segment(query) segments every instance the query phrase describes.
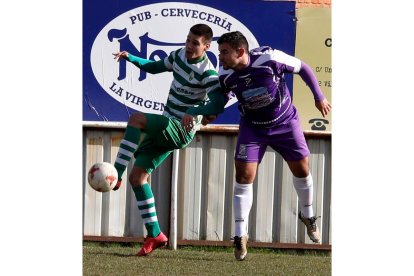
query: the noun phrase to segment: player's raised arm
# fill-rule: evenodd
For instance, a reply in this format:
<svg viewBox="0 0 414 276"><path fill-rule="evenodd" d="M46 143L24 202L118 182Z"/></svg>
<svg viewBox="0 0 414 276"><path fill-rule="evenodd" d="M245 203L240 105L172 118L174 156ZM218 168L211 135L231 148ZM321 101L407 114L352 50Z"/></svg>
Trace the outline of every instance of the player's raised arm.
<svg viewBox="0 0 414 276"><path fill-rule="evenodd" d="M317 108L321 113L323 117L327 116L331 109L331 105L325 97L322 92L318 83L316 76L312 70L309 65L308 65L302 61L301 64L301 68L299 72L299 74L304 82L308 85L314 96L315 101L315 105Z"/></svg>
<svg viewBox="0 0 414 276"><path fill-rule="evenodd" d="M209 96L210 101L205 105L189 108L186 113L192 115L217 115L223 112L224 110L225 101L224 96L219 90L217 90L208 94Z"/></svg>
<svg viewBox="0 0 414 276"><path fill-rule="evenodd" d="M164 72L169 71L166 67L163 60L155 61L141 58L128 53L127 51L122 51L117 53L113 53L114 57L118 62L122 58L132 63L141 69L149 73L154 74L160 73Z"/></svg>
<svg viewBox="0 0 414 276"><path fill-rule="evenodd" d="M219 88L213 91L208 94L210 101L205 105L190 108L185 112L187 113L182 119L182 124L185 128L192 127L192 122L195 117L192 116L203 115L202 124L206 125L215 119L216 119L217 115L224 111L225 101L224 96Z"/></svg>

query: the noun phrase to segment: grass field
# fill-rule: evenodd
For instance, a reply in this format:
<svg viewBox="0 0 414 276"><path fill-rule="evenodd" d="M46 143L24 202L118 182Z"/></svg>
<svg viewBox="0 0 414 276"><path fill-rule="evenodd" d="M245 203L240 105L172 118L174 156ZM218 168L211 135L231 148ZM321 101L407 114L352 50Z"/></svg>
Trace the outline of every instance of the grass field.
<svg viewBox="0 0 414 276"><path fill-rule="evenodd" d="M307 251L303 252L266 249L248 249L248 255L244 261L235 261L232 248L214 247L180 247L176 250L164 249L157 249L150 255L146 257L135 257L141 245L109 243L83 242L83 275L299 275L303 276L308 275L331 275L331 254Z"/></svg>

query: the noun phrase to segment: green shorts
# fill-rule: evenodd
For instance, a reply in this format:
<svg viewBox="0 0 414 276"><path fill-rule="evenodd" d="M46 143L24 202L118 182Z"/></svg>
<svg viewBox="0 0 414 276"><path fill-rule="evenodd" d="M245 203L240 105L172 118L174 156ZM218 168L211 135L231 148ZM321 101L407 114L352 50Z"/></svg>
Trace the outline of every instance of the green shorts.
<svg viewBox="0 0 414 276"><path fill-rule="evenodd" d="M179 120L172 118L168 118L162 115L152 114L145 114L147 121L146 128L142 132L144 137L137 150L133 155L136 159L134 165L145 169L148 174L151 174L153 170L159 166L171 153L175 149L181 149L188 145L194 137L194 133L188 133L183 129Z"/></svg>

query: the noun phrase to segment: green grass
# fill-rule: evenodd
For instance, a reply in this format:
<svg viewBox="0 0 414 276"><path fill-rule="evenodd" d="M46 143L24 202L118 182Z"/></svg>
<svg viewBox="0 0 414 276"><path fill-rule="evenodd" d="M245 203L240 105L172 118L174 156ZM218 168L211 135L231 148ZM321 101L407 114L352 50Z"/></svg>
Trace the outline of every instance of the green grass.
<svg viewBox="0 0 414 276"><path fill-rule="evenodd" d="M299 275L303 276L308 275L331 275L331 254L311 251L287 251L267 249L257 249L249 248L247 258L243 261L235 261L232 248L214 247L180 247L176 250L166 249L157 249L150 255L146 257L135 257L141 245L83 242L83 275Z"/></svg>

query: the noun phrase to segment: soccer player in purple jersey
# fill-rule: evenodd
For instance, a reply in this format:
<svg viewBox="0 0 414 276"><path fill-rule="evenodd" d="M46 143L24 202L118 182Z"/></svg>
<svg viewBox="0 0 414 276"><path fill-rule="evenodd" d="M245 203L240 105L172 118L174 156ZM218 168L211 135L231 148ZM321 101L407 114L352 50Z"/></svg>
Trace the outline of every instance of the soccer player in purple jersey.
<svg viewBox="0 0 414 276"><path fill-rule="evenodd" d="M218 40L219 58L222 65L219 71L219 79L222 87L227 93L231 91L235 94L239 102L240 120L238 138L235 155L235 161L236 177L234 187L233 209L235 222L235 233L234 240L236 260L242 260L247 256L248 226L248 218L253 200L253 184L256 174L258 165L261 161L268 145L278 152L286 161L293 175L293 184L297 193L300 207L299 218L306 226L308 235L313 242L320 243L320 236L312 206L313 196L313 181L309 169L308 157L310 153L308 149L295 106L294 106L284 78L284 73L297 73L309 87L314 96L316 107L325 117L331 109L331 105L324 96L319 86L315 75L309 66L297 58L266 46L254 49L250 51L247 40L243 34L237 31L223 34Z"/></svg>

